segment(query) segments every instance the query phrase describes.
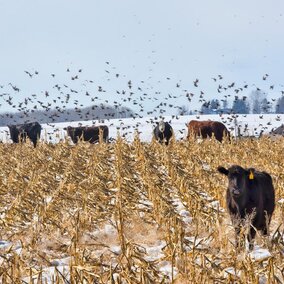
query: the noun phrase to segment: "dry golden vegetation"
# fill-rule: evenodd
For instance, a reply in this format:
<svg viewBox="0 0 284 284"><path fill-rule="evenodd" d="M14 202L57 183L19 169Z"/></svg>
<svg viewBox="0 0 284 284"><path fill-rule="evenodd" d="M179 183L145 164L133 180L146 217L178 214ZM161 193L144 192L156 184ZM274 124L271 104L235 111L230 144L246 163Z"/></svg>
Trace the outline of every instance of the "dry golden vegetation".
<svg viewBox="0 0 284 284"><path fill-rule="evenodd" d="M284 283L283 240L283 207L279 201L284 194L284 139L272 141L268 138L218 143L214 140L174 142L167 147L155 143L141 143L137 136L131 144L119 138L116 143L92 145L82 142L75 146L62 143L52 145L41 143L35 150L29 143L22 145L0 144L0 227L0 283L58 283L233 283ZM228 181L216 171L218 165L228 166L232 164L238 164L245 167L252 167L269 172L272 176L276 191L276 210L270 227L271 243L258 236L255 244L270 250L266 257L256 258L247 252L236 254L234 246L234 233L225 206L225 189ZM4 241L9 241L9 245L2 245Z"/></svg>

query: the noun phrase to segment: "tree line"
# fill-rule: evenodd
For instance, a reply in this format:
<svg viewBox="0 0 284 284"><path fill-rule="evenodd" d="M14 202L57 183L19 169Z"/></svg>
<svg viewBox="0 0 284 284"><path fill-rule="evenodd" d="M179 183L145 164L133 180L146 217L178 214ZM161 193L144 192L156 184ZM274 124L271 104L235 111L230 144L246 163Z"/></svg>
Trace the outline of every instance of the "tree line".
<svg viewBox="0 0 284 284"><path fill-rule="evenodd" d="M101 120L113 118L125 118L134 116L134 112L130 108L118 106L113 107L108 105L101 104L83 108L65 109L34 110L34 109L17 112L5 112L0 114L0 126L5 126L13 124L17 124L30 122L37 121L40 123L49 123L68 122L73 121L96 120Z"/></svg>
<svg viewBox="0 0 284 284"><path fill-rule="evenodd" d="M284 114L284 96L277 99L272 99L272 102L267 99L266 93L258 90L251 92L249 98L245 96L240 97L236 95L230 108L229 106L228 99L224 98L220 100L219 99L215 99L204 101L202 105L200 110L200 114L228 114L232 113L247 114L251 113L254 114L262 114L275 113ZM193 112L188 110L187 106L180 107L179 114L184 115L193 114Z"/></svg>

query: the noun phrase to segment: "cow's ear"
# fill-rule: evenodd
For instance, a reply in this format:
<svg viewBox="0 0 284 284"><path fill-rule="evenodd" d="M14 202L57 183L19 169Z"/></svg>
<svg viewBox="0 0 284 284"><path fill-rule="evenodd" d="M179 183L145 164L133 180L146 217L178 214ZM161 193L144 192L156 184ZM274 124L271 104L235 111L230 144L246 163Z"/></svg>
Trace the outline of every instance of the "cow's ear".
<svg viewBox="0 0 284 284"><path fill-rule="evenodd" d="M249 180L254 180L255 176L255 169L253 168L249 168L245 171L247 172L247 177L248 175Z"/></svg>
<svg viewBox="0 0 284 284"><path fill-rule="evenodd" d="M227 176L229 172L228 170L221 166L220 165L217 169L220 173L226 175Z"/></svg>

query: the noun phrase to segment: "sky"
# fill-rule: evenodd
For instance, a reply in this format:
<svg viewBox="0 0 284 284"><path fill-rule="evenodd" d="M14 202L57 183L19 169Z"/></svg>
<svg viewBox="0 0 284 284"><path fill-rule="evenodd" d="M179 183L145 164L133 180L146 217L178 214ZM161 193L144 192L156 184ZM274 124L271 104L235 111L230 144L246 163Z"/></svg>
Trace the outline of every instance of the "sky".
<svg viewBox="0 0 284 284"><path fill-rule="evenodd" d="M240 97L247 96L258 87L268 94L268 98L276 98L281 96L284 60L284 2L280 0L270 1L237 1L219 0L215 1L167 0L106 0L102 1L94 0L51 0L47 1L29 0L0 0L0 33L1 37L0 70L0 98L0 111L16 110L14 106L28 97L34 100L29 101L27 107L31 107L39 101L48 102L54 107L69 94L71 98L67 106L72 107L76 99L81 106L104 103L113 104L114 101L144 114L154 109L162 102L167 114L176 113L178 107L185 105L190 110L200 109L202 99L207 100L214 98L222 99L229 94L229 100L236 94L233 89L240 88L247 84L247 88L238 93ZM234 82L234 87L217 92L218 85L225 87ZM190 102L186 94L192 93ZM15 92L12 86L21 89ZM10 95L10 104L5 102ZM192 83L198 79L197 87ZM24 70L32 74L31 78ZM98 92L100 85L103 92ZM223 76L220 81L218 75ZM54 86L59 85L60 90ZM47 90L49 97L45 96Z"/></svg>

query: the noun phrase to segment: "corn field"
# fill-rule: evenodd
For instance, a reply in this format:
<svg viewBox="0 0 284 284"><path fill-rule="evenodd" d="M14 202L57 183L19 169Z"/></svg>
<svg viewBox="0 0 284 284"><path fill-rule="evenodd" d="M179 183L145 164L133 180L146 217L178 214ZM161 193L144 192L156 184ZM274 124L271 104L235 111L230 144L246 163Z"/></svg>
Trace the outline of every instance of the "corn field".
<svg viewBox="0 0 284 284"><path fill-rule="evenodd" d="M283 223L284 204L281 199L284 195L284 140L265 138L218 142L214 140L204 140L199 143L192 139L181 142L172 141L168 148L155 142L142 143L138 136L130 143L120 138L114 143L102 143L94 145L82 142L75 146L62 142L54 145L41 142L35 150L31 144L0 144L0 161L1 165L0 180L0 279L1 283L222 283L284 283L284 252ZM226 179L216 171L218 165L228 166L234 164L264 170L271 174L276 192L276 209L272 218L269 240L257 234L255 245L269 250L266 257L258 258L247 252L236 253L234 242L234 232L225 205Z"/></svg>

